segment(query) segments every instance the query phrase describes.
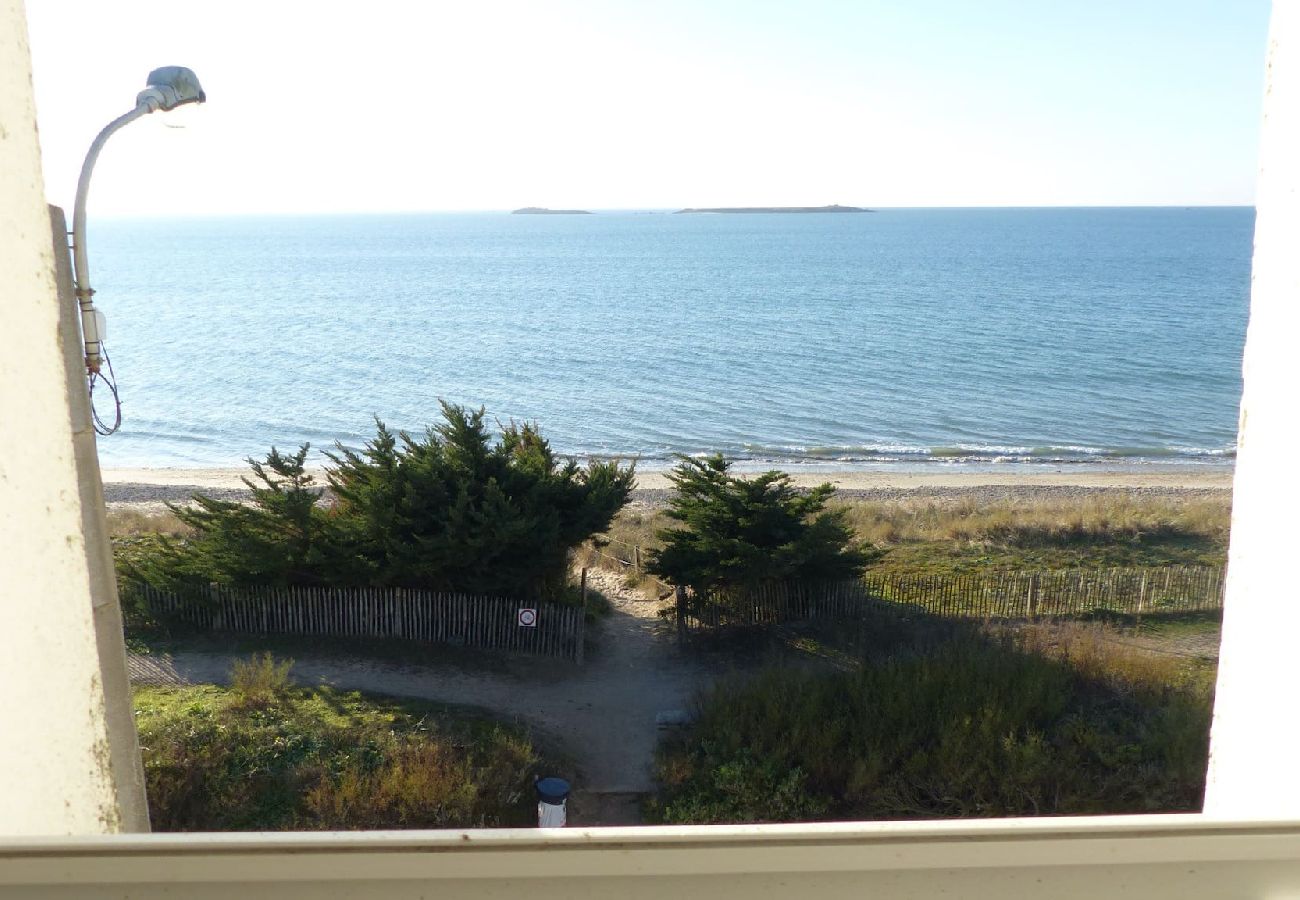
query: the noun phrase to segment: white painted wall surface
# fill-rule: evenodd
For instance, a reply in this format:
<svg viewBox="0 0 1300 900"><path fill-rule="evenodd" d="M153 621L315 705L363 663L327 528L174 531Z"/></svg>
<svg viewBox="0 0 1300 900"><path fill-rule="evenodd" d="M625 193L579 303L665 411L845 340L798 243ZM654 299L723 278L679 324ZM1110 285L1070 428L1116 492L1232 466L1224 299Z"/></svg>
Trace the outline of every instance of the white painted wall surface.
<svg viewBox="0 0 1300 900"><path fill-rule="evenodd" d="M1250 315L1246 347L1223 636L1217 687L1205 813L1221 817L1300 816L1300 587L1295 574L1300 545L1295 516L1300 507L1300 264L1300 1L1276 1L1271 23L1259 177Z"/></svg>
<svg viewBox="0 0 1300 900"><path fill-rule="evenodd" d="M0 0L0 698L0 834L89 834L148 828L134 728L130 715L117 597L109 568L98 468L84 400L69 388L80 383L75 325L60 304L54 245L42 178L23 6L18 0Z"/></svg>

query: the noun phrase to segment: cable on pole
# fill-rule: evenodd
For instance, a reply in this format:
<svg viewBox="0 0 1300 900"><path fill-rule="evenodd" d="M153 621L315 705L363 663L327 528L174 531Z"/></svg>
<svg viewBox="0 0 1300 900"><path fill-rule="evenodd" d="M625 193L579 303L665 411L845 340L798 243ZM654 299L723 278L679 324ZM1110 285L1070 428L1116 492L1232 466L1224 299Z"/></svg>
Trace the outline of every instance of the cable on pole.
<svg viewBox="0 0 1300 900"><path fill-rule="evenodd" d="M101 343L101 353L108 372L107 378L102 372L92 371L89 375L88 390L92 422L97 433L105 436L113 434L120 428L122 421L121 401L111 361L106 350ZM111 425L107 424L100 415L95 403L96 386L102 382L110 394L114 407Z"/></svg>

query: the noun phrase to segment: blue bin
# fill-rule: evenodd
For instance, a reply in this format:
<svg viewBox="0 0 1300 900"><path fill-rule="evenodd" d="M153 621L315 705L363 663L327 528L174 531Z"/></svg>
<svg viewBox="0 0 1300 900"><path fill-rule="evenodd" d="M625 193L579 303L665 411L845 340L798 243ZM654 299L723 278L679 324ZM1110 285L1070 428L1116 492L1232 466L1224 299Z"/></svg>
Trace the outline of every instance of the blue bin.
<svg viewBox="0 0 1300 900"><path fill-rule="evenodd" d="M554 804L564 804L571 791L570 785L566 780L556 777L547 777L536 782L536 789L539 802Z"/></svg>

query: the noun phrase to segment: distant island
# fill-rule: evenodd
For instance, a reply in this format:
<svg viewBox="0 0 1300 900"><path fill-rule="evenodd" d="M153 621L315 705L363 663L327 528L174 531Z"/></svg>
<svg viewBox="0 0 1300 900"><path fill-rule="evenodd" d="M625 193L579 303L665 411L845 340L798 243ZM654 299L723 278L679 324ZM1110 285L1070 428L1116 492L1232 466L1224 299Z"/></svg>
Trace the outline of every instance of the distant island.
<svg viewBox="0 0 1300 900"><path fill-rule="evenodd" d="M832 205L816 207L752 207L730 208L689 208L678 210L677 213L863 213L874 212L870 209L848 206L837 205Z"/></svg>
<svg viewBox="0 0 1300 900"><path fill-rule="evenodd" d="M574 209L553 209L534 207L526 207L513 210L511 214L542 215L582 215L591 214L590 211Z"/></svg>

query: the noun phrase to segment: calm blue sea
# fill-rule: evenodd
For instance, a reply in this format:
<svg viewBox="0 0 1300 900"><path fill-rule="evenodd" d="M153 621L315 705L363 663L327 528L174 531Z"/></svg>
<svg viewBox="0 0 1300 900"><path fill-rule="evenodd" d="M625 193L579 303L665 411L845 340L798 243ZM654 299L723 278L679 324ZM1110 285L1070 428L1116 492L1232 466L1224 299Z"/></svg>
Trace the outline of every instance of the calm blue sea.
<svg viewBox="0 0 1300 900"><path fill-rule="evenodd" d="M678 454L720 450L759 464L888 465L1230 464L1235 437L1254 212L1247 208L1131 209L886 210L858 215L686 215L618 211L586 216L514 216L502 213L92 222L89 247L98 302L109 318L109 349L125 401L122 432L99 441L105 465L232 465L275 446L357 444L371 433L372 416L411 430L436 419L438 398L485 408L497 419L537 420L558 450L568 453L636 455L651 464Z"/></svg>

